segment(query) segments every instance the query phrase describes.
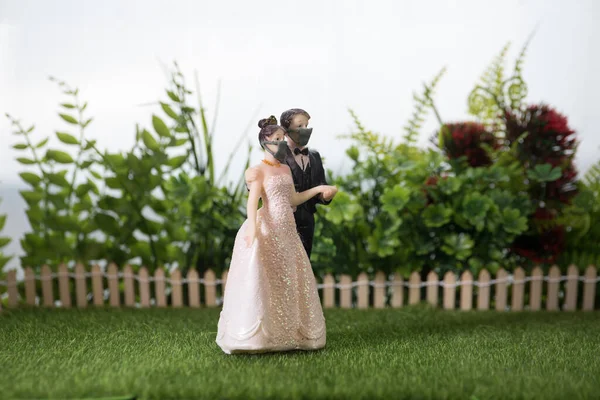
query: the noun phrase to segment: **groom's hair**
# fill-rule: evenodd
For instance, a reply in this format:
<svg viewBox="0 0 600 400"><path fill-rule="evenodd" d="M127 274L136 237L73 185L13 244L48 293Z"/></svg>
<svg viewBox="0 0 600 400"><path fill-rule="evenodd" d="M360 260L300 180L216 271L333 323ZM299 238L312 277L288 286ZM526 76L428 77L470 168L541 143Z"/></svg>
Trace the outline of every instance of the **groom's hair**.
<svg viewBox="0 0 600 400"><path fill-rule="evenodd" d="M280 125L286 130L288 130L292 121L293 117L300 114L305 116L309 119L311 118L310 116L305 110L297 108L292 108L294 109L290 109L283 112L280 118Z"/></svg>

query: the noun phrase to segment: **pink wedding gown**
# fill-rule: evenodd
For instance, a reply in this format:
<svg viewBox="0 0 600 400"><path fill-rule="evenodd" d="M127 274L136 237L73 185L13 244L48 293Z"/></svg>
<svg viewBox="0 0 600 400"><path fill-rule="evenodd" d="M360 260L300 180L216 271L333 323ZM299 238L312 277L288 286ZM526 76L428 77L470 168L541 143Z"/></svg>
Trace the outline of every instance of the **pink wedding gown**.
<svg viewBox="0 0 600 400"><path fill-rule="evenodd" d="M295 189L290 174L269 176L264 183L262 198L264 206L257 211L257 234L252 247L248 248L244 239L248 221L244 222L236 237L225 289L223 306L218 324L217 343L226 354L255 353L294 350L313 350L323 348L326 342L326 328L315 279L311 265L297 232L290 199Z"/></svg>

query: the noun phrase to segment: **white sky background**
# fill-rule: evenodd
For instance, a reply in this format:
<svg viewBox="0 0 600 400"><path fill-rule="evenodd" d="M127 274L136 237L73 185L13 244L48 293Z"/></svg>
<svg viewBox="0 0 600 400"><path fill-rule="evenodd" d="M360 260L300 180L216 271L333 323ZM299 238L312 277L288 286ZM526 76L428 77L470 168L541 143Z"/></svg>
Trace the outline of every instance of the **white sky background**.
<svg viewBox="0 0 600 400"><path fill-rule="evenodd" d="M314 132L310 144L327 159L327 167L340 174L350 166L344 153L348 143L338 143L337 134L348 133L353 124L346 108L353 107L367 128L399 138L413 108L412 91L421 89L421 82L430 80L443 66L449 67L434 98L445 121L467 119L467 96L485 68L508 41L513 43L507 66L511 69L518 51L537 24L538 28L526 58L524 73L531 103L543 100L567 115L581 141L577 161L583 171L600 158L597 112L600 89L600 26L600 3L593 0L552 1L548 0L365 1L351 0L166 1L0 0L0 186L20 184L18 174L24 168L14 160L18 152L11 148L18 140L3 114L7 112L36 127L35 138L51 136L51 145L60 146L53 132L67 127L57 116L58 103L64 100L55 83L47 81L50 74L79 87L83 99L89 102L88 113L95 118L88 131L88 138L98 139L98 146L112 151L129 149L133 145L135 123L151 128L151 112L162 114L158 107L139 106L164 97L165 77L161 64L177 60L191 85L197 69L211 120L219 78L223 82L215 143L217 171L221 170L234 144L250 121L253 127L247 136L256 143L258 128L252 117L259 106L259 117L278 116L286 109L298 106L309 111ZM438 125L431 114L419 142L424 145ZM246 156L242 153L231 169L229 178L238 180ZM0 211L21 217L23 210L9 209L2 203ZM257 163L261 156L257 149L251 160Z"/></svg>

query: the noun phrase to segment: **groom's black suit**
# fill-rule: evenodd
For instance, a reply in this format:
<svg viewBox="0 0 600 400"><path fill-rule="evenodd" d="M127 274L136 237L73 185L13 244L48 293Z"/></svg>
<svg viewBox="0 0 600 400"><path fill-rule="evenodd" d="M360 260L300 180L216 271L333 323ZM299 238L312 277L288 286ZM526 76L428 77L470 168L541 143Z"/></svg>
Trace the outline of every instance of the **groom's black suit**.
<svg viewBox="0 0 600 400"><path fill-rule="evenodd" d="M308 154L309 162L304 172L296 161L293 153L289 148L284 162L290 167L296 191L301 192L320 185L327 185L325 174L320 154L316 150L309 149ZM322 200L321 195L317 195L306 202L298 206L294 214L298 233L309 258L311 254L315 226L314 213L316 213L316 204L328 205L331 201Z"/></svg>

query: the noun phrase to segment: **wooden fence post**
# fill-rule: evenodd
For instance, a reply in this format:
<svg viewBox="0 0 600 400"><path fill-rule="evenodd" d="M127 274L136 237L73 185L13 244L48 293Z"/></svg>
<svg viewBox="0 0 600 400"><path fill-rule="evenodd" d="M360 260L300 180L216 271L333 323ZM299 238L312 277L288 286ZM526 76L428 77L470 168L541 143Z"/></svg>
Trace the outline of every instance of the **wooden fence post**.
<svg viewBox="0 0 600 400"><path fill-rule="evenodd" d="M81 264L76 264L75 269L76 296L77 306L79 308L87 308L87 286L84 266Z"/></svg>
<svg viewBox="0 0 600 400"><path fill-rule="evenodd" d="M559 309L558 304L558 296L559 280L561 276L560 269L555 265L550 268L549 273L548 289L547 296L546 309L550 311L555 311Z"/></svg>
<svg viewBox="0 0 600 400"><path fill-rule="evenodd" d="M485 269L480 271L478 279L478 285L479 283L478 292L478 304L477 306L478 310L489 310L490 294L490 285L489 287L490 279L490 273Z"/></svg>
<svg viewBox="0 0 600 400"><path fill-rule="evenodd" d="M399 308L403 306L403 300L404 290L403 279L400 273L396 272L393 276L392 294L391 305L394 308Z"/></svg>
<svg viewBox="0 0 600 400"><path fill-rule="evenodd" d="M30 306L35 306L36 288L35 276L33 271L31 267L27 267L25 270L25 284L26 300L26 304Z"/></svg>
<svg viewBox="0 0 600 400"><path fill-rule="evenodd" d="M378 271L375 276L374 283L375 284L374 291L374 308L384 308L386 300L385 295L387 290L386 281L386 276L382 271Z"/></svg>
<svg viewBox="0 0 600 400"><path fill-rule="evenodd" d="M107 272L107 276L109 291L109 299L111 307L120 307L120 294L118 276L118 271L117 267L114 263L110 263L108 267Z"/></svg>
<svg viewBox="0 0 600 400"><path fill-rule="evenodd" d="M427 302L433 306L437 306L438 304L439 280L438 275L434 271L430 271L427 276L427 287L426 291L427 297Z"/></svg>
<svg viewBox="0 0 600 400"><path fill-rule="evenodd" d="M199 276L198 271L194 268L190 268L187 273L188 287L188 299L190 307L195 308L199 308L201 303L200 301L199 284ZM205 301L208 301L209 291L205 289ZM213 299L216 287L214 285L212 288ZM205 285L206 283L206 276L209 275L207 270L205 276ZM214 279L214 272L213 274L212 274ZM211 273L213 272L209 270Z"/></svg>
<svg viewBox="0 0 600 400"><path fill-rule="evenodd" d="M171 303L173 308L179 308L183 306L182 288L181 277L181 273L179 269L175 269L177 270L172 271L170 276L172 288L171 295Z"/></svg>
<svg viewBox="0 0 600 400"><path fill-rule="evenodd" d="M58 269L59 291L59 299L62 307L67 308L71 308L72 304L71 291L69 285L69 274L67 266L65 264L61 264ZM46 293L44 293L44 297L46 297ZM44 286L42 289L44 290Z"/></svg>
<svg viewBox="0 0 600 400"><path fill-rule="evenodd" d="M150 307L150 289L149 274L148 270L144 265L139 270L138 274L138 278L139 284L138 283L140 298L140 308L146 308Z"/></svg>
<svg viewBox="0 0 600 400"><path fill-rule="evenodd" d="M324 286L323 291L323 308L333 308L335 305L335 280L332 275L328 273L324 278L323 282Z"/></svg>
<svg viewBox="0 0 600 400"><path fill-rule="evenodd" d="M577 293L578 289L579 275L578 268L574 265L570 265L567 272L566 297L564 308L567 311L575 311L577 307Z"/></svg>
<svg viewBox="0 0 600 400"><path fill-rule="evenodd" d="M455 308L456 294L456 278L454 272L449 271L444 274L444 283L445 287L444 288L443 305L444 309L452 310Z"/></svg>
<svg viewBox="0 0 600 400"><path fill-rule="evenodd" d="M93 300L94 306L99 307L104 306L104 296L103 279L103 275L99 265L95 264L92 268L92 278Z"/></svg>
<svg viewBox="0 0 600 400"><path fill-rule="evenodd" d="M415 271L411 273L409 280L409 304L412 305L418 304L420 301L420 286L421 280L419 274Z"/></svg>
<svg viewBox="0 0 600 400"><path fill-rule="evenodd" d="M124 277L125 297L124 295L125 301L125 305L128 307L133 307L135 304L134 278L133 274L133 270L131 265L126 265L124 269Z"/></svg>
<svg viewBox="0 0 600 400"><path fill-rule="evenodd" d="M358 275L357 281L358 285L357 308L360 309L368 308L369 304L369 280L368 276L364 271Z"/></svg>
<svg viewBox="0 0 600 400"><path fill-rule="evenodd" d="M597 278L597 269L591 265L586 268L585 277L586 282L584 284L583 307L583 311L592 311L594 308L594 304L596 288L597 283L595 281Z"/></svg>
<svg viewBox="0 0 600 400"><path fill-rule="evenodd" d="M514 271L513 277L514 279L512 290L511 311L522 311L524 303L525 272L523 268L519 267Z"/></svg>
<svg viewBox="0 0 600 400"><path fill-rule="evenodd" d="M532 271L531 277L532 279L530 283L530 309L533 311L537 311L541 309L542 293L543 273L542 269L537 265Z"/></svg>
<svg viewBox="0 0 600 400"><path fill-rule="evenodd" d="M472 309L473 299L473 275L469 270L465 270L462 274L460 278L461 283L460 292L461 299L460 304L460 308L464 311L468 311Z"/></svg>
<svg viewBox="0 0 600 400"><path fill-rule="evenodd" d="M164 269L161 267L155 270L154 279L155 277L155 289L156 303L157 307L162 308L166 307L165 279L165 274Z"/></svg>
<svg viewBox="0 0 600 400"><path fill-rule="evenodd" d="M340 289L340 298L341 308L351 308L352 304L352 281L350 276L346 275L341 275L340 280L340 285L342 286Z"/></svg>

